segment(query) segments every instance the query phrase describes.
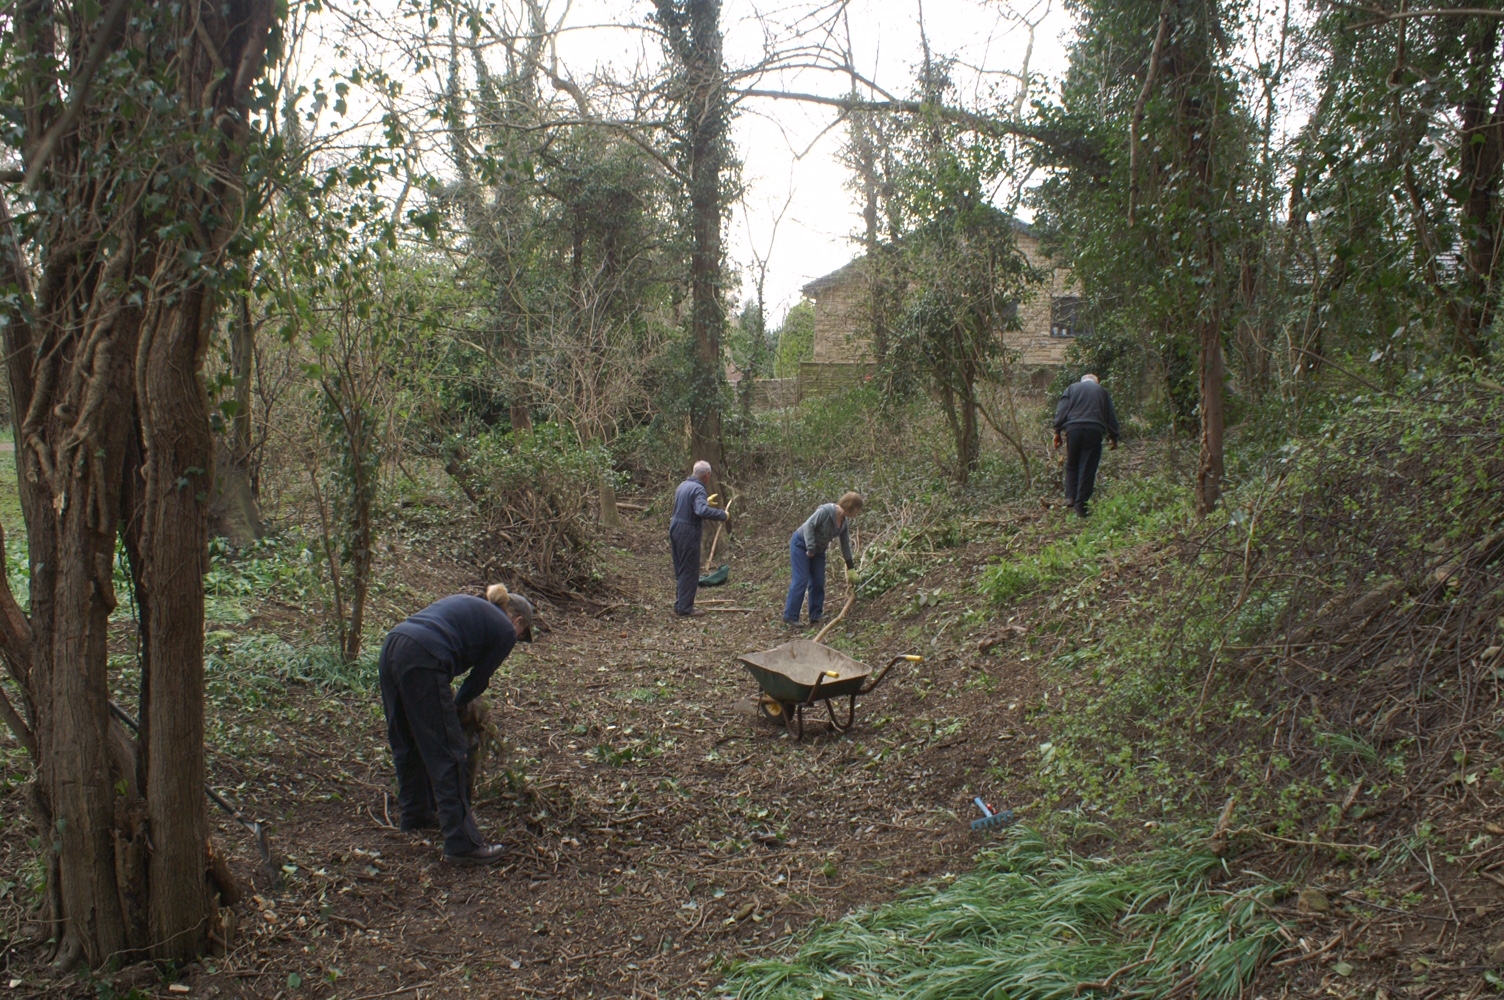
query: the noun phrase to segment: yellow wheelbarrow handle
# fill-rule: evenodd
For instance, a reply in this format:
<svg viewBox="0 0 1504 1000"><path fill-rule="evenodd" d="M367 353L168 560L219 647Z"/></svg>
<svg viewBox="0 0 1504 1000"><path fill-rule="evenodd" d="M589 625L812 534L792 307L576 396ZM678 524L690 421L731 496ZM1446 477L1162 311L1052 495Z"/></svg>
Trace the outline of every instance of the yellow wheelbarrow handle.
<svg viewBox="0 0 1504 1000"><path fill-rule="evenodd" d="M915 654L901 654L892 658L877 675L870 684L858 691L858 695L865 695L876 689L885 679L892 667L901 660L915 663L922 662L922 656Z"/></svg>

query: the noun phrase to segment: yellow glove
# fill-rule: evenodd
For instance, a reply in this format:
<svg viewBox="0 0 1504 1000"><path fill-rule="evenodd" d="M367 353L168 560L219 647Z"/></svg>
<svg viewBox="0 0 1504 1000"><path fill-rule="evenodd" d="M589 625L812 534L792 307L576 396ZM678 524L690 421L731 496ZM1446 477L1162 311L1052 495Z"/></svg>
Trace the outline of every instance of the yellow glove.
<svg viewBox="0 0 1504 1000"><path fill-rule="evenodd" d="M855 569L847 567L846 572L846 579L849 584L855 586L857 582L857 573Z"/></svg>
<svg viewBox="0 0 1504 1000"><path fill-rule="evenodd" d="M707 499L707 504L714 505L719 498L719 494L711 494Z"/></svg>

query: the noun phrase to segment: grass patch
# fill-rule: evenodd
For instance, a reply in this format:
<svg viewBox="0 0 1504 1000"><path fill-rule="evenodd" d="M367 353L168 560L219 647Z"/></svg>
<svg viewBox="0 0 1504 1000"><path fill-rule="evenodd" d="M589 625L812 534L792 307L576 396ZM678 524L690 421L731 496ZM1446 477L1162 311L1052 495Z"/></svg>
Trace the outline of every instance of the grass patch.
<svg viewBox="0 0 1504 1000"><path fill-rule="evenodd" d="M252 618L254 604L272 595L285 604L302 606L317 605L321 598L321 567L312 545L295 532L268 537L240 550L234 550L224 538L214 538L209 541L210 567L204 578L206 621L219 624L243 624Z"/></svg>
<svg viewBox="0 0 1504 1000"><path fill-rule="evenodd" d="M1193 983L1196 996L1234 997L1280 944L1277 925L1265 910L1283 890L1270 882L1235 891L1212 887L1225 869L1213 855L1165 846L1122 861L1056 853L1033 831L1016 827L1004 848L982 854L974 872L908 894L897 902L814 927L792 956L734 965L723 990L744 1000L858 1000L935 1000L952 997L1034 1000L1130 995L1154 999Z"/></svg>
<svg viewBox="0 0 1504 1000"><path fill-rule="evenodd" d="M262 720L265 713L298 721L287 689L292 685L307 685L326 693L326 710L345 715L348 700L339 696L353 694L380 713L379 703L371 698L376 688L379 647L367 646L357 661L345 663L333 647L320 644L299 645L266 633L237 634L219 629L205 635L205 684L211 710L207 714L207 742L222 751L243 754L268 749L276 742L275 731Z"/></svg>
<svg viewBox="0 0 1504 1000"><path fill-rule="evenodd" d="M1047 588L1098 575L1104 563L1120 551L1160 539L1191 518L1194 508L1185 485L1162 475L1123 481L1122 486L1093 504L1092 517L1081 523L1079 531L1049 542L1030 552L994 563L982 570L977 583L978 590L992 602L1002 604ZM1060 524L1050 523L1039 530L1060 535Z"/></svg>

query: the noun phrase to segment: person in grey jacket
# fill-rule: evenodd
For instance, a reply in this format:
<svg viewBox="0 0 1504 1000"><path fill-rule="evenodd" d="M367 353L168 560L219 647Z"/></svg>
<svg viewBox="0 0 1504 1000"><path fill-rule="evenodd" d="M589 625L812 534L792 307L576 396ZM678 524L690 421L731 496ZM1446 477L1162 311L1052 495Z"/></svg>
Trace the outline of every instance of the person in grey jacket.
<svg viewBox="0 0 1504 1000"><path fill-rule="evenodd" d="M680 484L676 491L669 531L676 582L676 601L674 609L679 616L696 616L704 613L693 606L698 587L701 551L701 521L706 520L728 521L728 511L709 505L706 487L713 471L710 463L702 460L695 463L691 477Z"/></svg>
<svg viewBox="0 0 1504 1000"><path fill-rule="evenodd" d="M1079 517L1088 517L1087 504L1094 491L1095 478L1101 457L1103 435L1109 437L1111 450L1117 448L1120 429L1110 395L1100 384L1096 374L1084 374L1081 380L1068 388L1058 404L1054 424L1054 447L1059 450L1064 435L1066 447L1064 485L1067 503L1072 506Z"/></svg>
<svg viewBox="0 0 1504 1000"><path fill-rule="evenodd" d="M784 621L792 625L798 625L807 592L810 624L820 622L823 613L825 592L826 552L830 543L839 538L842 554L847 566L847 582L854 585L856 576L849 534L850 519L862 511L863 499L859 493L847 492L838 502L821 505L792 535L790 545L791 573L792 579L783 615Z"/></svg>

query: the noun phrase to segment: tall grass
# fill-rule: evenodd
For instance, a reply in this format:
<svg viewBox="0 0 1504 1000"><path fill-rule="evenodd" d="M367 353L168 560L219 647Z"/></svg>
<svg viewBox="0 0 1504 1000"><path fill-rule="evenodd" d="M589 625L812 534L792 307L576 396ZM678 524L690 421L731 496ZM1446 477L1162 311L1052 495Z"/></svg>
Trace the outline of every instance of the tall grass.
<svg viewBox="0 0 1504 1000"><path fill-rule="evenodd" d="M1220 890L1213 884L1223 865L1214 855L1168 846L1119 861L1056 853L1033 831L1016 827L1004 848L979 855L976 870L949 883L918 890L893 903L816 927L790 957L743 963L733 968L724 990L744 1000L847 1000L934 1000L965 997L998 1000L1066 1000L1078 997L1160 997L1187 986L1203 997L1234 997L1279 945L1277 924L1265 911L1280 889L1268 883L1237 891Z"/></svg>

